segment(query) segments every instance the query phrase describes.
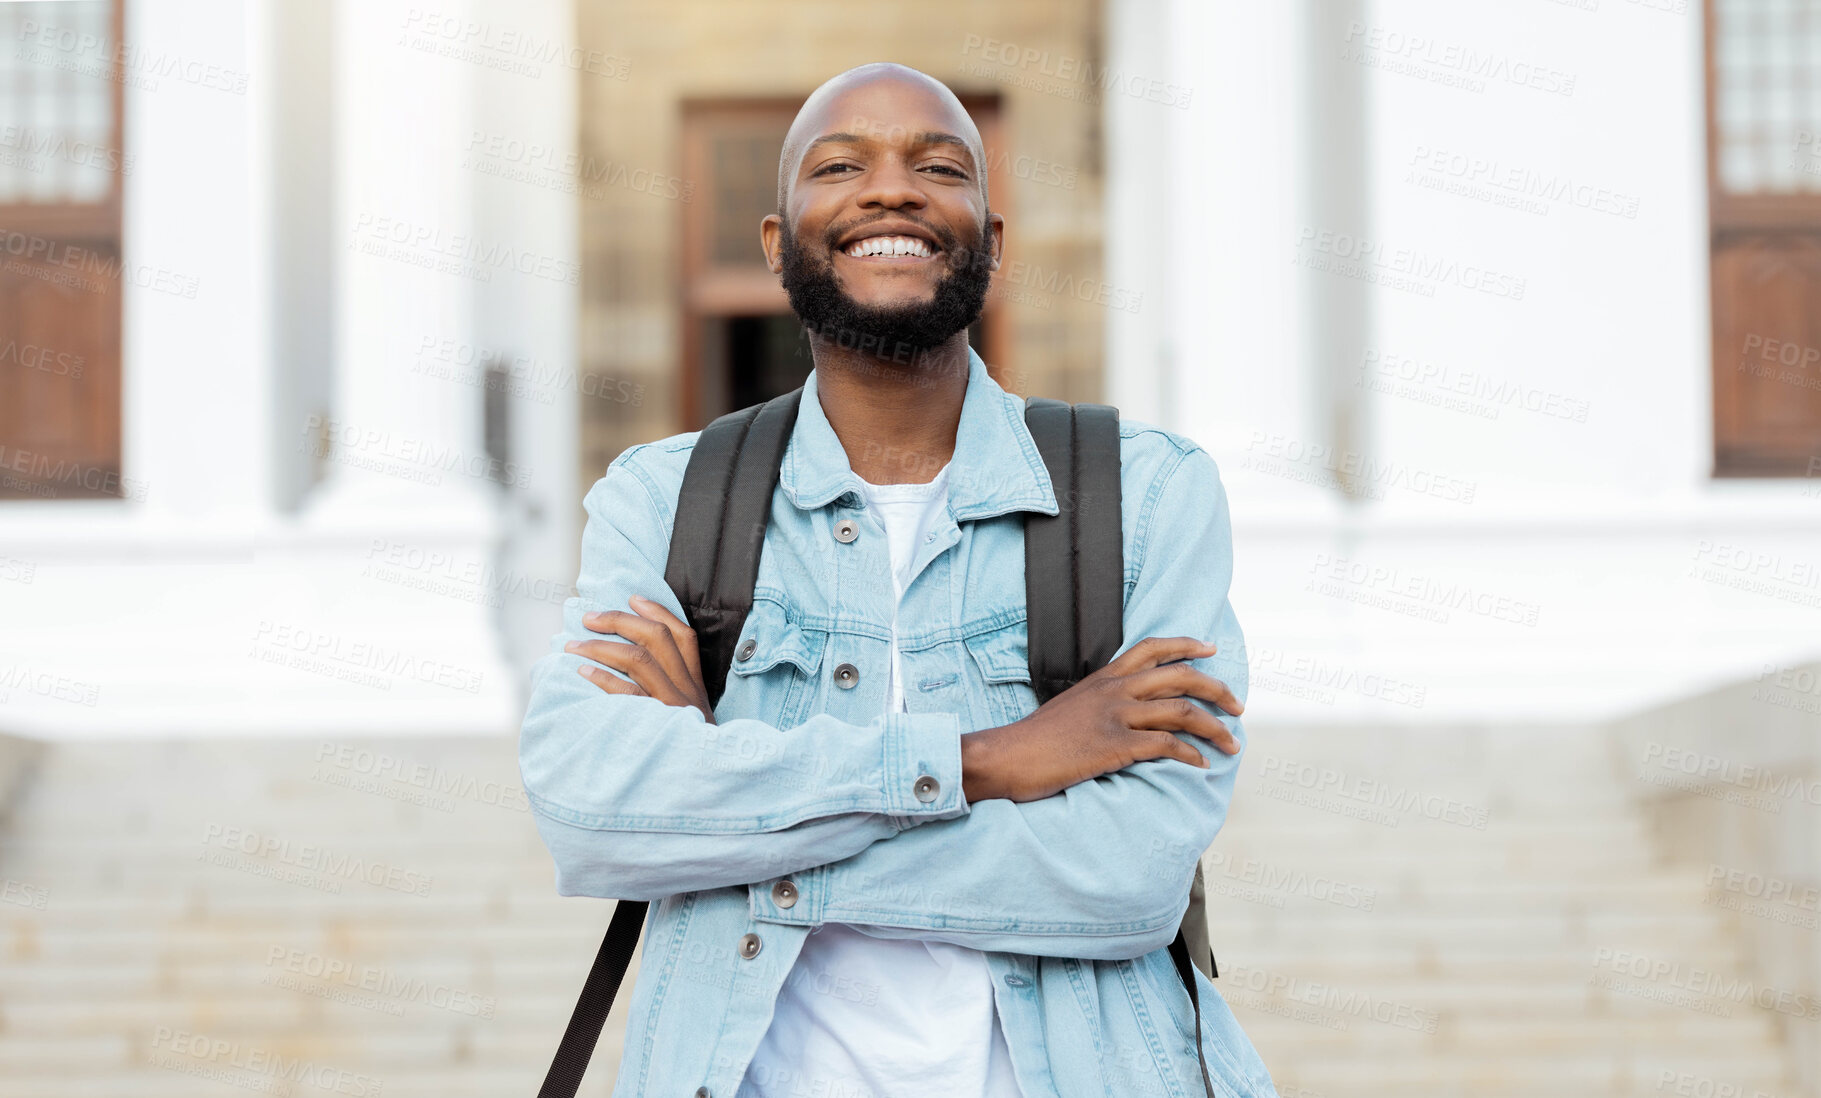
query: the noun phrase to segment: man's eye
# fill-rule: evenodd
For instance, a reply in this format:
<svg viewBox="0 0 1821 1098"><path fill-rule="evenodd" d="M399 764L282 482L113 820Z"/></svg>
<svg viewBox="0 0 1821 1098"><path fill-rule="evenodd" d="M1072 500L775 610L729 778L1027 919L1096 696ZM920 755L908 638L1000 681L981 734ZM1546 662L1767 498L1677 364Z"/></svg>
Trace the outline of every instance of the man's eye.
<svg viewBox="0 0 1821 1098"><path fill-rule="evenodd" d="M821 167L812 173L812 177L830 173L837 169L849 169L856 166L845 163L836 163Z"/></svg>
<svg viewBox="0 0 1821 1098"><path fill-rule="evenodd" d="M955 168L945 165L932 165L930 170L945 172L959 178L966 179L966 173Z"/></svg>

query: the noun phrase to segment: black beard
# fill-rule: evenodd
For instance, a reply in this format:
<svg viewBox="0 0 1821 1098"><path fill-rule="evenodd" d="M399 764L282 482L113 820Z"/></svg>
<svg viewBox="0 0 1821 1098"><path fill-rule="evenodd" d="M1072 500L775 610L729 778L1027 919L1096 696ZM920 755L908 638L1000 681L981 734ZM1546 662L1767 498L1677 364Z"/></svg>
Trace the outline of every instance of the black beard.
<svg viewBox="0 0 1821 1098"><path fill-rule="evenodd" d="M973 239L962 246L951 231L937 234L946 269L939 278L931 301L884 307L866 306L854 300L840 285L830 260L817 261L799 247L788 221L780 228L781 280L791 307L812 335L875 351L879 358L900 358L905 352L918 353L938 347L979 318L991 278L990 258L980 249L984 230L977 230Z"/></svg>

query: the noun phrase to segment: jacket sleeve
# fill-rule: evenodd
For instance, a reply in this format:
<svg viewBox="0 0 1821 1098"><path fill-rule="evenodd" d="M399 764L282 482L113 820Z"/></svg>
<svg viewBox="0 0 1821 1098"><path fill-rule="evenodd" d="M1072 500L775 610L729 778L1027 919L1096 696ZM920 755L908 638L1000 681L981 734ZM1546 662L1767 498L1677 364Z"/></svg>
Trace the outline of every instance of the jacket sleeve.
<svg viewBox="0 0 1821 1098"><path fill-rule="evenodd" d="M960 717L951 713L890 715L861 726L820 715L788 730L751 718L712 725L693 707L675 707L646 696L608 694L576 673L584 658L561 650L569 639L601 639L581 624L585 612L629 608L629 595L640 594L685 617L663 574L670 535L650 477L636 462L638 446L618 457L588 494L577 597L564 604L564 629L535 667L519 745L520 771L537 826L555 861L558 893L641 900L752 881L850 857L878 840L925 822L965 814L959 754ZM927 804L913 790L924 774L936 778L940 794ZM797 781L804 772L827 776L815 782Z"/></svg>
<svg viewBox="0 0 1821 1098"><path fill-rule="evenodd" d="M1169 759L1143 761L1040 800L1020 803L997 799L974 803L966 815L909 829L796 881L805 902L781 911L762 887L748 889L755 917L773 922L849 922L876 936L936 939L984 950L1111 960L1139 957L1171 942L1186 909L1195 864L1223 824L1241 757L1225 755L1200 738L1178 733L1212 763L1207 770ZM1147 636L1212 639L1217 654L1190 663L1227 684L1243 702L1247 683L1243 639L1227 595L1233 567L1227 499L1212 458L1197 447L1178 456L1151 511L1153 529L1138 531L1134 555L1143 562L1125 611L1123 651ZM1241 721L1196 700L1229 727L1244 748Z"/></svg>

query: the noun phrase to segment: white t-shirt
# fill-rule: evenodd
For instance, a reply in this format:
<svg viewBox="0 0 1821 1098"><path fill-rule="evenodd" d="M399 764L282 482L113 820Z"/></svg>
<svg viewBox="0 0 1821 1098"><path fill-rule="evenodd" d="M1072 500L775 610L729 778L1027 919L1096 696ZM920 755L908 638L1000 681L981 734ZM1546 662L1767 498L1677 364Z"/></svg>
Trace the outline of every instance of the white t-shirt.
<svg viewBox="0 0 1821 1098"><path fill-rule="evenodd" d="M777 998L772 1021L749 1067L738 1098L801 1098L829 1094L866 1098L976 1098L1022 1098L995 1006L992 977L983 952L948 943L872 937L847 924L827 923L811 931ZM947 464L929 484L863 485L868 507L875 509L887 532L896 596L901 601L912 560L947 505ZM906 710L895 613L888 695L893 711Z"/></svg>

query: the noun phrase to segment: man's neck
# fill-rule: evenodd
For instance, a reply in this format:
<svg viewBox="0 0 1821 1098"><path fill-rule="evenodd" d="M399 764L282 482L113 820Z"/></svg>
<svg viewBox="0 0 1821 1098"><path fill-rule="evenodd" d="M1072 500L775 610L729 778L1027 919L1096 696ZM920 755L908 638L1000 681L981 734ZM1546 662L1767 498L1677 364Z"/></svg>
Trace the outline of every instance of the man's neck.
<svg viewBox="0 0 1821 1098"><path fill-rule="evenodd" d="M873 484L929 483L953 455L969 374L967 331L963 329L937 348L883 359L812 336L810 344L817 374L817 396L827 420L845 450L851 469L863 479Z"/></svg>

